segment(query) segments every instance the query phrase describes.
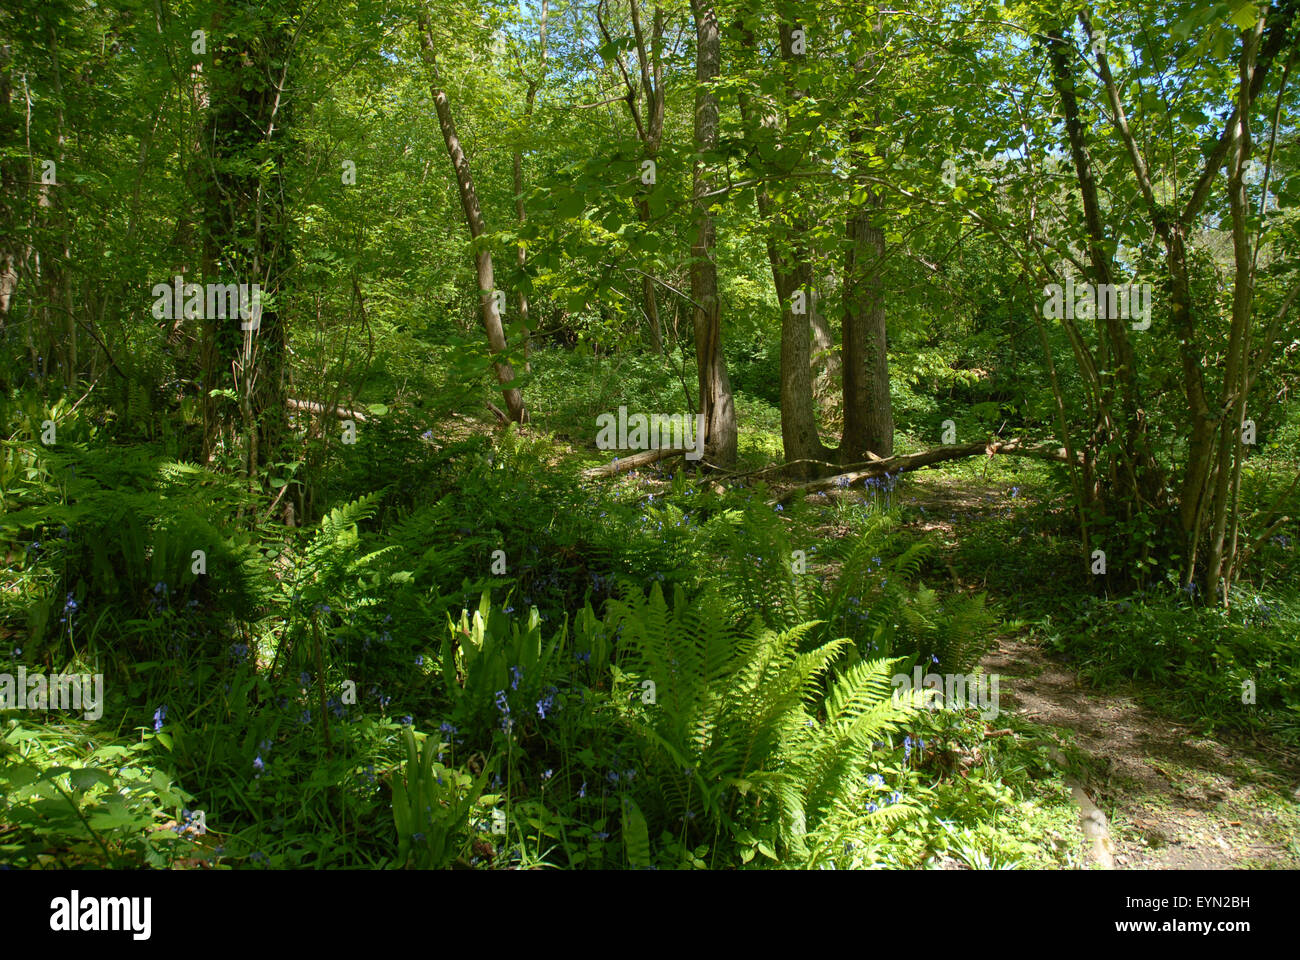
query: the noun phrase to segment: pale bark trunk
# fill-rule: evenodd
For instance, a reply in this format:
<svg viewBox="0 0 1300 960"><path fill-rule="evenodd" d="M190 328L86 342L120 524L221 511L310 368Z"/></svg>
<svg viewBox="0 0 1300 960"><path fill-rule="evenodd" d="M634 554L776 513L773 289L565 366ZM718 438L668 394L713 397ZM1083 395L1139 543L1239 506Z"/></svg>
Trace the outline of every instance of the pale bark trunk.
<svg viewBox="0 0 1300 960"><path fill-rule="evenodd" d="M478 240L487 230L467 157L459 141L446 93L441 85L427 7L421 5L418 14L422 58L430 73L431 89L440 126L454 170L464 213L471 239ZM494 291L494 271L490 251L480 246L475 255L475 263L481 314L491 352L495 355L506 351L507 345ZM514 378L513 368L507 361L495 361L494 365L511 420L517 423L527 422L527 415L520 390L507 386Z"/></svg>
<svg viewBox="0 0 1300 960"><path fill-rule="evenodd" d="M548 0L542 0L540 20L541 63L538 77L528 82L523 125L527 128L533 115L537 90L545 74L547 62L547 31ZM526 219L526 213L523 194L522 150L516 145L513 157L513 183L517 221L521 229ZM531 349L529 318L529 304L526 291L521 287L517 295L517 302L523 334L523 345L526 373L531 371L530 357ZM517 246L517 262L521 275L528 259L524 245L520 242Z"/></svg>
<svg viewBox="0 0 1300 960"><path fill-rule="evenodd" d="M1244 175L1252 147L1249 121L1252 103L1251 92L1256 53L1263 25L1262 19L1255 29L1244 33L1241 60L1238 110L1239 130L1231 163L1228 190L1231 214L1235 269L1233 305L1229 336L1229 349L1223 378L1220 410L1232 410L1231 421L1219 427L1219 445L1210 539L1206 560L1205 583L1206 597L1213 597L1216 586L1222 588L1224 605L1229 602L1230 579L1228 573L1235 559L1235 541L1225 554L1225 538L1230 512L1235 530L1235 503L1244 451L1240 436L1246 409L1247 366L1254 274L1248 223L1249 212Z"/></svg>
<svg viewBox="0 0 1300 960"><path fill-rule="evenodd" d="M705 456L714 465L726 467L735 463L738 443L735 407L722 350L720 309L716 266L714 262L715 226L708 208L712 182L703 160L696 162L693 175L694 235L691 247L691 289L694 302L694 338L696 346L700 410L705 416L706 431ZM706 153L716 149L719 129L719 105L714 83L720 70L720 39L717 19L711 0L691 0L697 39L697 50L694 137L696 152Z"/></svg>

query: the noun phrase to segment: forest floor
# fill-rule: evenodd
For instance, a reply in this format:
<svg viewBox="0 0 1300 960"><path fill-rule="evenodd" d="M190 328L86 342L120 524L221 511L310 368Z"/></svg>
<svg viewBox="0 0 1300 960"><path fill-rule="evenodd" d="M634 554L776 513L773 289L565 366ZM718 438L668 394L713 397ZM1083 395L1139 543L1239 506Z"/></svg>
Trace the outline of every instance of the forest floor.
<svg viewBox="0 0 1300 960"><path fill-rule="evenodd" d="M1134 684L1098 689L1087 685L1068 665L1042 648L1030 627L1002 637L982 661L986 671L1000 676L1007 708L1029 722L1052 729L1080 762L1084 789L1108 819L1117 869L1300 869L1300 759L1276 745L1217 729L1210 738L1161 713L1153 703L1159 693ZM917 509L907 527L930 534L941 544L942 562L965 589L989 589L994 600L1007 601L994 583L970 582L958 572L964 539L981 520L1027 505L1014 502L1005 485L976 485L935 472L914 477L903 501Z"/></svg>

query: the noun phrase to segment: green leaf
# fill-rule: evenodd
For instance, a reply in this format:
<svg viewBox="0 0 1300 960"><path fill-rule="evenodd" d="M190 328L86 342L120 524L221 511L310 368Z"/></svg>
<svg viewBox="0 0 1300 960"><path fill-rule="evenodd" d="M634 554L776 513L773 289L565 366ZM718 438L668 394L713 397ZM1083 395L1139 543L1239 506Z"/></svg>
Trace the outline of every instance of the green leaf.
<svg viewBox="0 0 1300 960"><path fill-rule="evenodd" d="M624 799L624 806L622 820L622 832L629 863L636 867L650 867L651 861L647 824L643 814L634 800L629 797Z"/></svg>
<svg viewBox="0 0 1300 960"><path fill-rule="evenodd" d="M83 768L72 771L69 778L72 788L76 791L87 790L99 782L112 787L113 781L112 776L104 770L97 768Z"/></svg>
<svg viewBox="0 0 1300 960"><path fill-rule="evenodd" d="M1228 21L1242 31L1253 28L1259 18L1258 10L1255 4L1249 2L1244 4L1234 11Z"/></svg>

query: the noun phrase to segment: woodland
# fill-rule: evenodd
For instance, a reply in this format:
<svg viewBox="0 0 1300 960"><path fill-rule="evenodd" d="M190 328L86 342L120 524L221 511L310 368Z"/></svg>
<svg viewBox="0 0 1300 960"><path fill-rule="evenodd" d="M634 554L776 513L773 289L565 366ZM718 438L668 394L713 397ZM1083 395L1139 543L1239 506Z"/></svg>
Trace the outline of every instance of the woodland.
<svg viewBox="0 0 1300 960"><path fill-rule="evenodd" d="M0 866L16 869L1268 869L1300 867L1300 8L1300 0L249 0L0 0Z"/></svg>

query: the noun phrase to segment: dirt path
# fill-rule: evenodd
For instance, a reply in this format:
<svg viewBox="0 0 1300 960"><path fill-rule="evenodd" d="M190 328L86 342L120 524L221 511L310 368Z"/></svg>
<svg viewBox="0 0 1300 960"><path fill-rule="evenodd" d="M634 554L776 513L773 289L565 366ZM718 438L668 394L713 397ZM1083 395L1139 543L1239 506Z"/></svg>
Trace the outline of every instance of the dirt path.
<svg viewBox="0 0 1300 960"><path fill-rule="evenodd" d="M1066 755L1078 761L1077 775L1092 798L1109 819L1116 868L1122 869L1300 868L1300 765L1291 757L1249 741L1219 734L1208 740L1135 699L1138 690L1100 691L1083 686L1074 673L1026 637L1005 637L982 661L987 672L1000 675L1004 708L1033 723L1053 728L1062 738ZM950 557L960 545L961 522L949 521L955 512L973 518L1009 507L1008 492L1000 487L975 488L938 477L916 479L902 500L926 509L908 527L935 531Z"/></svg>

